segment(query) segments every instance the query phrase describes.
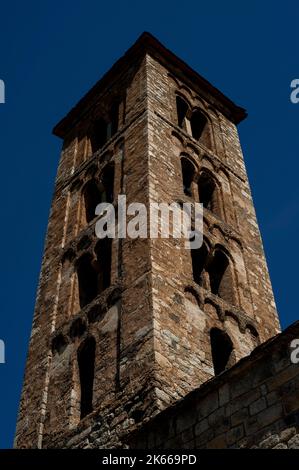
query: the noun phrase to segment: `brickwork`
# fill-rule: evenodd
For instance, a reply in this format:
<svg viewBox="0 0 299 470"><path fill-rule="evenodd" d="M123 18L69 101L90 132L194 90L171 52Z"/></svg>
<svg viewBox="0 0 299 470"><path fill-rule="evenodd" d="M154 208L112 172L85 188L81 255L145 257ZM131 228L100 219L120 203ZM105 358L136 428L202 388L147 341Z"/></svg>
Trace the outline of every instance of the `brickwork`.
<svg viewBox="0 0 299 470"><path fill-rule="evenodd" d="M64 140L49 220L15 440L15 447L122 447L130 432L213 377L215 372L215 353L211 347L212 331L221 332L224 347L230 348L226 367L230 367L280 331L279 323L236 126L247 114L148 34L144 34L133 46L55 128L53 132ZM180 239L113 239L108 282L103 273L103 253L95 232L96 219L91 217L87 207L94 192L107 190L105 179L108 169L113 169L113 184L109 189L117 209L117 195L125 194L128 202L138 202L143 204L201 201L204 183L213 196L204 209L205 259L197 280L194 271L196 263L190 250L185 249ZM95 341L92 411L82 416L82 381L78 356L80 349L92 337ZM182 156L191 165L193 173L188 191L183 186ZM178 98L186 104L186 116L178 122ZM221 262L227 264L220 279Z"/></svg>
<svg viewBox="0 0 299 470"><path fill-rule="evenodd" d="M282 333L255 349L251 354L227 371L209 381L163 412L139 430L129 436L126 443L135 448L183 448L187 449L198 448L261 448L290 449L299 448L299 366L290 362L290 342L299 336L299 321Z"/></svg>

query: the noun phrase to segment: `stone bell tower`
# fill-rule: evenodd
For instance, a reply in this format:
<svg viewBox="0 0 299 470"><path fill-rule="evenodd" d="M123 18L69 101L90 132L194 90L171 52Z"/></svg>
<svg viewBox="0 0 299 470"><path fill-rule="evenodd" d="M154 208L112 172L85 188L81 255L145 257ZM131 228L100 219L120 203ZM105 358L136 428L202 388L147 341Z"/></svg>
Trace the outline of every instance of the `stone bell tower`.
<svg viewBox="0 0 299 470"><path fill-rule="evenodd" d="M64 140L49 220L15 440L15 447L109 447L122 445L122 437L215 375L219 374L247 355L260 343L275 335L280 328L236 126L247 114L148 33L144 33L54 129L54 134ZM95 234L95 208L99 202L108 201L116 206L119 193L126 195L127 203L202 202L204 207L204 242L201 248L189 251L178 239L98 239Z"/></svg>

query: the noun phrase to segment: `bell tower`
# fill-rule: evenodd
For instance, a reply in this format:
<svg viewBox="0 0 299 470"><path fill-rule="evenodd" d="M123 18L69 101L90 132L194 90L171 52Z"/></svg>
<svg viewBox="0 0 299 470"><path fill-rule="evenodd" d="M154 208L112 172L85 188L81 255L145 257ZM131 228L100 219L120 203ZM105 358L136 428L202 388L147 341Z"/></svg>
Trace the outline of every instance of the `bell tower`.
<svg viewBox="0 0 299 470"><path fill-rule="evenodd" d="M54 129L54 134L63 140L63 145L55 186L38 289L15 441L15 447L109 447L122 445L122 437L215 375L224 371L280 330L279 323L236 126L247 114L148 33L144 33ZM199 202L203 203L204 241L199 249L187 250L182 240L170 238L98 239L95 233L95 207L101 202L111 202L117 210L118 197L126 194L127 204L138 202L148 207L150 203Z"/></svg>

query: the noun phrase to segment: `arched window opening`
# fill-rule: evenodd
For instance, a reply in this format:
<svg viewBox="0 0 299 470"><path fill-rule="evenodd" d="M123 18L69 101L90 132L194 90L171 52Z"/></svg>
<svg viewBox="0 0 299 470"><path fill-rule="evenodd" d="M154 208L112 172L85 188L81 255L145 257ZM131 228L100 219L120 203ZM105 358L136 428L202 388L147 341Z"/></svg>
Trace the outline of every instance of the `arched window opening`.
<svg viewBox="0 0 299 470"><path fill-rule="evenodd" d="M192 137L198 141L201 137L207 124L207 119L203 113L198 110L197 110L192 113L192 114L190 122L191 123L191 127Z"/></svg>
<svg viewBox="0 0 299 470"><path fill-rule="evenodd" d="M194 282L196 282L198 285L203 286L204 282L204 270L208 254L208 250L207 246L204 242L201 247L197 249L191 249L192 267L193 276Z"/></svg>
<svg viewBox="0 0 299 470"><path fill-rule="evenodd" d="M203 171L200 176L198 182L199 202L203 204L203 207L209 210L219 216L219 208L217 191L217 187L215 182L213 178L207 173Z"/></svg>
<svg viewBox="0 0 299 470"><path fill-rule="evenodd" d="M102 198L102 196L99 184L93 179L92 178L85 186L83 191L83 195L85 208L86 222L88 223L92 221L95 217L95 210L97 205L101 202Z"/></svg>
<svg viewBox="0 0 299 470"><path fill-rule="evenodd" d="M80 403L80 417L81 419L93 411L93 387L94 377L95 355L95 339L92 337L88 337L82 344L78 350L77 355L80 383L81 398Z"/></svg>
<svg viewBox="0 0 299 470"><path fill-rule="evenodd" d="M119 102L118 104L117 102L112 105L110 115L110 122L108 126L108 139L114 135L118 130L119 122Z"/></svg>
<svg viewBox="0 0 299 470"><path fill-rule="evenodd" d="M188 109L188 104L179 96L177 96L176 99L177 112L178 126L183 129L186 130L186 124L185 120Z"/></svg>
<svg viewBox="0 0 299 470"><path fill-rule="evenodd" d="M79 298L80 308L82 308L86 305L90 303L97 295L98 291L98 274L92 264L92 260L90 255L86 254L81 257L78 263L77 268L77 272L79 291Z"/></svg>
<svg viewBox="0 0 299 470"><path fill-rule="evenodd" d="M107 165L104 169L100 178L101 202L105 202L112 203L114 198L114 164L112 164L112 163Z"/></svg>
<svg viewBox="0 0 299 470"><path fill-rule="evenodd" d="M181 158L181 166L182 172L183 188L184 194L190 197L192 197L192 184L194 179L195 169L193 164L186 158Z"/></svg>
<svg viewBox="0 0 299 470"><path fill-rule="evenodd" d="M111 269L112 247L112 239L107 237L100 240L97 245L95 250L99 267L98 282L98 293L100 293L111 285Z"/></svg>
<svg viewBox="0 0 299 470"><path fill-rule="evenodd" d="M106 121L102 118L100 118L94 122L92 132L90 139L91 143L92 151L94 153L100 149L105 144L108 139L108 125Z"/></svg>
<svg viewBox="0 0 299 470"><path fill-rule="evenodd" d="M230 264L229 259L225 253L221 250L217 249L214 254L213 259L210 264L209 268L209 272L211 292L216 295L220 297L224 300L232 304L234 303L234 296L233 283L232 268Z"/></svg>
<svg viewBox="0 0 299 470"><path fill-rule="evenodd" d="M105 202L112 203L114 196L113 192L114 188L114 164L108 164L105 168L101 176L99 182L92 178L85 186L83 192L83 197L84 201L86 222L89 223L96 217L95 210L98 204Z"/></svg>
<svg viewBox="0 0 299 470"><path fill-rule="evenodd" d="M231 355L233 350L233 345L231 340L229 336L223 331L217 328L212 328L210 332L210 337L212 357L213 364L215 376L219 374L225 370L230 366Z"/></svg>

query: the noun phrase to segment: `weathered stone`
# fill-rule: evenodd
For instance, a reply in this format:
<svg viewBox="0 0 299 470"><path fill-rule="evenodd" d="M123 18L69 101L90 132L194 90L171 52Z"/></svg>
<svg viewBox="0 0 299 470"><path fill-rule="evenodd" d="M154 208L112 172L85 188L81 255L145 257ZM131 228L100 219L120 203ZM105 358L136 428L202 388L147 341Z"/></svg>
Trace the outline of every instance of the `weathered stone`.
<svg viewBox="0 0 299 470"><path fill-rule="evenodd" d="M297 434L291 438L288 442L288 448L291 449L299 449L299 434Z"/></svg>
<svg viewBox="0 0 299 470"><path fill-rule="evenodd" d="M277 445L272 448L275 449L286 449L288 448L286 444L282 443L278 443Z"/></svg>
<svg viewBox="0 0 299 470"><path fill-rule="evenodd" d="M244 436L244 429L243 425L239 425L237 426L232 428L227 434L227 441L228 445L232 445L233 444L239 440Z"/></svg>
<svg viewBox="0 0 299 470"><path fill-rule="evenodd" d="M260 447L263 448L271 448L278 444L279 442L279 437L276 433L276 435L271 435L271 436L267 438L262 441L261 440Z"/></svg>
<svg viewBox="0 0 299 470"><path fill-rule="evenodd" d="M207 419L203 419L197 423L195 427L195 436L199 436L200 435L209 428L209 424Z"/></svg>
<svg viewBox="0 0 299 470"><path fill-rule="evenodd" d="M281 430L280 437L280 441L285 442L287 441L296 434L296 428L294 427L290 427L292 428L287 428L282 431Z"/></svg>
<svg viewBox="0 0 299 470"><path fill-rule="evenodd" d="M298 408L295 397L298 381L298 368L288 363L288 346L291 338L298 337L298 324L268 342L280 328L236 125L246 116L245 111L234 104L149 35L145 33L130 50L55 128L54 133L64 141L59 165L47 233L16 435L15 447L41 447L122 448L143 446L165 448L255 446L268 426L269 432L296 415ZM99 240L95 233L95 206L105 198L119 207L117 196L126 194L128 204L134 202L143 203L148 210L151 203L204 202L203 227L205 243L200 250L187 250L182 240L164 237L150 239L145 237ZM288 439L288 446L297 446L297 436ZM81 400L83 392L92 400Z"/></svg>
<svg viewBox="0 0 299 470"><path fill-rule="evenodd" d="M249 406L249 410L251 415L254 415L265 409L267 406L266 399L263 397L258 400L254 402Z"/></svg>

